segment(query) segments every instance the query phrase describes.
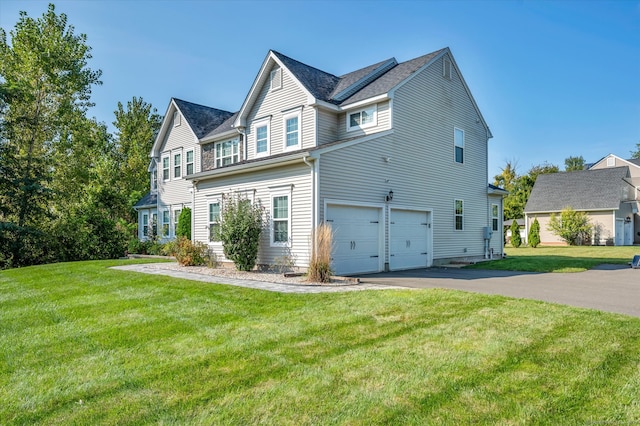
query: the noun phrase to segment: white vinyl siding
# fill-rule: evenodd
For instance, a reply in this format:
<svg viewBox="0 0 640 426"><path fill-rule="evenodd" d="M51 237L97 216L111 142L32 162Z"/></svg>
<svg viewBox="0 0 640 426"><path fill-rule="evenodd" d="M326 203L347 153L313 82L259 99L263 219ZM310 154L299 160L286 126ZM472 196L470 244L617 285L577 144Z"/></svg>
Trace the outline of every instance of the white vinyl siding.
<svg viewBox="0 0 640 426"><path fill-rule="evenodd" d="M336 141L338 137L338 114L322 109L317 109L317 133L318 145L329 143Z"/></svg>
<svg viewBox="0 0 640 426"><path fill-rule="evenodd" d="M375 107L375 124L366 126L354 127L350 126L350 114L361 112L363 108L360 108L338 114L338 133L337 138L340 139L349 138L361 135L367 135L386 130L391 129L391 118L390 101L384 101L364 108L365 110L371 107Z"/></svg>
<svg viewBox="0 0 640 426"><path fill-rule="evenodd" d="M348 132L355 130L365 129L366 128L375 126L377 123L377 105L372 105L357 111L347 112L347 120L346 120Z"/></svg>
<svg viewBox="0 0 640 426"><path fill-rule="evenodd" d="M308 149L316 146L315 136L316 132L314 127L316 111L313 107L307 106L308 99L304 90L285 69L281 69L282 73L282 88L278 90L270 90L269 80L267 78L263 87L259 89L259 93L254 104L250 110L247 117L248 147L247 152L249 161L259 156L256 147L256 139L255 128L258 123L268 117L270 118L269 135L269 150L268 155L273 156L285 152L285 130L286 122L283 117L295 112L299 113L298 124L298 145L288 150Z"/></svg>
<svg viewBox="0 0 640 426"><path fill-rule="evenodd" d="M193 234L195 240L207 243L209 239L209 209L208 204L216 194L228 194L242 196L259 203L266 210L265 219L270 218L272 210L272 196L289 195L289 205L288 246L281 244L271 245L271 233L268 228L261 235L258 264L269 265L276 263L276 258L289 254L295 255L296 266L306 267L309 261L312 209L312 190L310 168L301 161L299 164L225 177L218 177L214 179L201 181L198 185L193 213L195 222ZM220 261L226 261L221 245L209 245Z"/></svg>

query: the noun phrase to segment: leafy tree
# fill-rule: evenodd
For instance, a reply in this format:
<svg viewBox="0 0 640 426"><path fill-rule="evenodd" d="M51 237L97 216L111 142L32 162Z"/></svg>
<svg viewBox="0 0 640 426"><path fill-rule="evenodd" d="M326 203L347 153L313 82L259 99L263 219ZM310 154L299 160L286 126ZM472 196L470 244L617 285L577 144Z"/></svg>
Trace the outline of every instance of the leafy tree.
<svg viewBox="0 0 640 426"><path fill-rule="evenodd" d="M117 109L114 113L116 119L113 123L116 128L116 143L120 174L122 178L120 185L122 191L133 204L149 191L149 175L147 171L149 163L149 153L153 145L155 137L160 129L162 118L152 106L141 98L133 97L131 101L127 101L126 110L121 102L118 102Z"/></svg>
<svg viewBox="0 0 640 426"><path fill-rule="evenodd" d="M262 218L263 208L257 204L253 204L247 199L230 195L224 199L221 215L221 221L218 232L220 241L223 243L223 251L226 258L234 262L237 269L243 271L249 271L254 268L257 259L260 235L263 227Z"/></svg>
<svg viewBox="0 0 640 426"><path fill-rule="evenodd" d="M540 243L540 225L536 217L530 228L528 236L528 245L533 248L536 248Z"/></svg>
<svg viewBox="0 0 640 426"><path fill-rule="evenodd" d="M631 157L636 159L640 159L640 143L639 141L636 145L636 149L635 151L631 151Z"/></svg>
<svg viewBox="0 0 640 426"><path fill-rule="evenodd" d="M184 237L189 240L191 239L191 209L185 206L182 210L178 220L178 224L176 230L176 237Z"/></svg>
<svg viewBox="0 0 640 426"><path fill-rule="evenodd" d="M520 230L516 220L513 220L512 224L510 228L511 232L511 245L516 248L520 247L522 243L520 234Z"/></svg>
<svg viewBox="0 0 640 426"><path fill-rule="evenodd" d="M60 169L65 167L70 163L58 161L74 152L74 132L82 123L90 103L91 86L99 84L101 72L89 69L86 62L92 57L84 35L75 35L73 27L67 25L66 14L56 15L54 5L50 4L46 13L40 18L34 20L21 11L19 21L10 33L10 43L5 31L0 28L0 78L3 82L2 101L0 161L3 165L3 183L0 187L0 201L4 208L1 228L4 254L16 266L47 260L48 230L52 215L61 210L51 204L55 199L53 180Z"/></svg>
<svg viewBox="0 0 640 426"><path fill-rule="evenodd" d="M585 161L583 157L581 156L577 157L571 156L565 159L565 171L569 172L572 171L577 171L584 170L585 166Z"/></svg>
<svg viewBox="0 0 640 426"><path fill-rule="evenodd" d="M577 245L589 240L590 235L592 230L592 226L589 222L589 218L585 212L578 212L569 207L561 211L560 215L555 214L551 214L550 220L547 228L553 233L558 236L570 245Z"/></svg>

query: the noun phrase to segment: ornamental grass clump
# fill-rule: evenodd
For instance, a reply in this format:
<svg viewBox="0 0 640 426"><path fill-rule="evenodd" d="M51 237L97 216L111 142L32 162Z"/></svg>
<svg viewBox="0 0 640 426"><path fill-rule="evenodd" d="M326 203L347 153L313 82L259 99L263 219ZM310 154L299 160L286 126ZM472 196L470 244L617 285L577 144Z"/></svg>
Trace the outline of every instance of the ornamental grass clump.
<svg viewBox="0 0 640 426"><path fill-rule="evenodd" d="M325 224L321 224L314 230L314 238L315 244L312 251L311 259L308 271L308 280L314 282L327 283L331 281L331 276L332 272L330 263L331 261L331 254L333 246L333 232L330 226Z"/></svg>

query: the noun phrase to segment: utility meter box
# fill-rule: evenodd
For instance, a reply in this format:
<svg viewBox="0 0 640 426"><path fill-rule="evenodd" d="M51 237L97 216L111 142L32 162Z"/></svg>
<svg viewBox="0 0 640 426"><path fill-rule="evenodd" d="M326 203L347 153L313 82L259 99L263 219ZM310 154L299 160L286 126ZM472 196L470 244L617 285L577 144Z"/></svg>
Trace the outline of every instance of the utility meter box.
<svg viewBox="0 0 640 426"><path fill-rule="evenodd" d="M491 227L487 226L486 226L484 227L483 228L483 235L485 240L490 240L492 237L493 231Z"/></svg>

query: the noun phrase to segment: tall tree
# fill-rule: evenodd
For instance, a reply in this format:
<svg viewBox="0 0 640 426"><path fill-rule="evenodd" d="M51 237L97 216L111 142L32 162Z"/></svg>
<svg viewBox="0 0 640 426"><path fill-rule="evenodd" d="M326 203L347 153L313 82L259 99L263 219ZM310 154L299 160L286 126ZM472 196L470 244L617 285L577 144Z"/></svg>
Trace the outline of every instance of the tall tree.
<svg viewBox="0 0 640 426"><path fill-rule="evenodd" d="M640 159L640 143L639 141L636 145L636 149L635 151L631 151L631 158Z"/></svg>
<svg viewBox="0 0 640 426"><path fill-rule="evenodd" d="M116 119L113 123L116 128L116 141L118 157L122 179L121 188L128 198L136 201L149 190L149 175L147 171L149 163L149 153L152 147L155 137L161 126L162 117L157 112L150 103L146 103L142 98L133 97L131 101L127 101L126 110L121 102L118 102L117 109L114 113Z"/></svg>
<svg viewBox="0 0 640 426"><path fill-rule="evenodd" d="M585 161L583 157L582 156L574 157L576 156L571 156L569 157L568 157L564 160L565 164L565 171L569 172L572 171L577 171L584 170L585 166Z"/></svg>
<svg viewBox="0 0 640 426"><path fill-rule="evenodd" d="M69 137L73 132L73 127L85 117L90 103L91 87L100 83L101 72L90 69L87 64L91 56L85 34L75 35L73 26L68 26L66 14L56 14L54 5L50 4L46 13L38 19L29 18L25 12L21 12L19 21L10 33L11 40L7 41L7 33L0 28L0 78L3 82L4 111L0 117L2 152L2 162L7 161L4 178L7 185L2 186L0 198L5 207L2 230L10 248L6 254L16 266L36 261L37 254L33 251L41 247L49 217L57 211L51 204L52 179L74 147L69 145Z"/></svg>

